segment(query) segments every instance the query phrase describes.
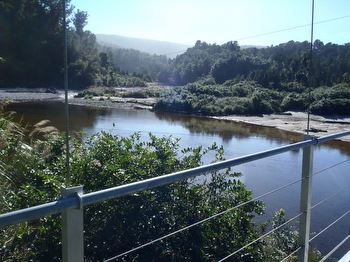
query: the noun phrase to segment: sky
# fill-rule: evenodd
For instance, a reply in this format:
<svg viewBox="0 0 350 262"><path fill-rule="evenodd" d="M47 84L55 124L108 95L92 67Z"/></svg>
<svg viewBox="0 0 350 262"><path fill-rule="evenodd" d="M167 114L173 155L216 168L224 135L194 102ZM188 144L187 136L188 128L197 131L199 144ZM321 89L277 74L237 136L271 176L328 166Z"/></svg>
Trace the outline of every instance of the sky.
<svg viewBox="0 0 350 262"><path fill-rule="evenodd" d="M87 29L96 34L114 34L133 37L160 40L181 43L192 45L198 40L220 44L230 41L237 40L240 45L258 45L267 46L274 45L292 40L297 41L310 40L310 26L261 36L256 35L307 24L311 24L311 0L71 0L72 4L78 9L89 12ZM315 22L347 16L336 20L318 24L314 28L314 39L319 39L326 43L331 42L341 44L350 42L350 0L315 0Z"/></svg>

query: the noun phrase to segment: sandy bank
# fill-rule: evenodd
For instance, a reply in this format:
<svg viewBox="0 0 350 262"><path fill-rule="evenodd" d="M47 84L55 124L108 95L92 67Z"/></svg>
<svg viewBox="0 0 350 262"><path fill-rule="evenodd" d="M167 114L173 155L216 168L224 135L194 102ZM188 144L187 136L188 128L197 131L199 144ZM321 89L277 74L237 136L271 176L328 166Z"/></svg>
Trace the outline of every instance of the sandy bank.
<svg viewBox="0 0 350 262"><path fill-rule="evenodd" d="M76 105L96 107L107 108L114 108L119 109L123 108L138 109L142 109L151 110L156 100L155 98L133 98L111 97L93 97L92 99L76 98L69 99L69 104Z"/></svg>
<svg viewBox="0 0 350 262"><path fill-rule="evenodd" d="M51 93L47 92L43 89L36 89L32 91L24 88L17 88L12 90L0 89L0 101L15 102L20 102L41 101L56 101L63 100L64 96L64 95L63 91L57 91L57 93Z"/></svg>
<svg viewBox="0 0 350 262"><path fill-rule="evenodd" d="M288 114L275 114L259 116L241 116L235 115L219 117L212 117L218 119L230 120L230 121L247 123L262 126L277 128L283 130L305 134L307 123L307 114L300 112L288 112ZM350 130L350 117L324 117L316 115L311 115L311 119L310 126L311 130L310 133L311 135L322 136L343 131ZM350 142L350 135L340 140Z"/></svg>
<svg viewBox="0 0 350 262"><path fill-rule="evenodd" d="M156 101L156 98L135 98L113 97L97 96L89 99L79 98L73 97L78 93L74 91L69 91L69 104L76 105L95 107L110 108L117 108L144 109L151 110ZM64 91L60 90L55 93L50 93L43 89L33 89L18 88L14 89L0 89L0 102L13 103L37 102L54 101L59 101L64 102Z"/></svg>

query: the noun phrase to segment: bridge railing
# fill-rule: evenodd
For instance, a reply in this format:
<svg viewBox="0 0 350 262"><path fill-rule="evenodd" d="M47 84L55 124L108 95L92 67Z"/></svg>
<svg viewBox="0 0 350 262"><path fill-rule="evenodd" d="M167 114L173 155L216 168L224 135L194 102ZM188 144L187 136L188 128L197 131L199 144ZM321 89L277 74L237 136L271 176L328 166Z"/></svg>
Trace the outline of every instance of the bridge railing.
<svg viewBox="0 0 350 262"><path fill-rule="evenodd" d="M63 261L76 262L84 260L83 210L85 206L116 198L149 189L158 187L201 175L207 172L212 172L280 154L293 150L303 149L302 166L302 174L301 178L286 185L274 189L252 199L202 220L187 226L113 257L104 261L111 261L150 245L209 220L217 217L263 197L281 190L293 184L301 182L300 209L299 214L247 244L243 245L240 249L234 251L229 255L219 261L223 261L229 258L294 220L299 219L299 230L300 246L281 261L284 261L298 253L298 261L308 261L309 246L310 242L336 223L350 212L350 210L346 212L340 217L324 229L310 239L310 232L311 210L333 196L331 196L311 206L312 178L317 174L349 160L340 162L316 173L313 173L313 150L314 146L328 141L350 135L350 131L347 131L320 137L307 136L304 141L291 144L256 153L201 166L132 183L84 194L82 186L67 188L62 188L62 197L55 201L3 214L0 215L0 228L11 225L44 217L53 214L62 214L62 255ZM344 243L350 237L346 237L340 244ZM329 252L326 257L332 255Z"/></svg>

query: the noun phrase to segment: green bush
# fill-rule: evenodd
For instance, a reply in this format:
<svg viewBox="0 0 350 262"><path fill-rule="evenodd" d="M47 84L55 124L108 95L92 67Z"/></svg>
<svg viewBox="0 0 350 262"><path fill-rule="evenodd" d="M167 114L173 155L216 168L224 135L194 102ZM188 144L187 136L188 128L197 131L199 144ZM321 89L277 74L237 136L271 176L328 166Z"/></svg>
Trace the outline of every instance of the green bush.
<svg viewBox="0 0 350 262"><path fill-rule="evenodd" d="M162 111L176 112L191 113L203 115L218 115L241 114L248 115L278 112L282 109L280 107L283 95L276 91L263 88L254 82L248 81L239 82L232 85L233 81L227 81L222 85L210 85L204 86L198 83L190 84L181 88L175 88L169 92L163 94L158 100L155 106L155 110Z"/></svg>
<svg viewBox="0 0 350 262"><path fill-rule="evenodd" d="M322 99L320 100L315 102L311 104L310 109L311 112L315 114L324 115L337 115L335 114L349 115L350 113L350 99Z"/></svg>
<svg viewBox="0 0 350 262"><path fill-rule="evenodd" d="M238 174L227 171L211 174L199 184L191 179L182 181L171 185L98 204L86 207L84 212L85 228L85 258L89 261L102 260L121 252L219 212L239 203L251 199L252 195L237 178ZM128 137L119 137L103 132L93 136L87 140L85 145L78 140L72 142L71 159L72 181L73 185L84 184L84 192L90 192L137 181L197 166L202 164L202 157L210 152L216 156L214 160L222 159L223 149L214 145L208 148L203 147L179 149L179 140L171 137L158 138L150 134L148 141L142 141L139 133ZM35 140L27 147L23 147L23 135L1 135L2 143L7 145L0 155L1 163L6 163L3 170L10 180L0 175L1 185L5 187L1 192L1 213L42 203L59 198L60 187L64 182L64 139L58 136L51 137L46 140ZM170 238L165 243L158 243L142 250L137 254L130 255L127 259L142 261L157 260L194 260L208 261L219 258L238 248L243 243L255 238L259 233L252 220L255 214L260 214L263 210L261 201L252 203L207 223ZM60 256L60 221L57 215L16 227L11 227L0 230L0 261L10 259L44 261L48 259L57 260ZM247 257L259 257L260 246L256 245L249 249Z"/></svg>
<svg viewBox="0 0 350 262"><path fill-rule="evenodd" d="M307 101L307 96L299 94L293 93L291 93L289 94L283 98L281 106L282 110L285 111L291 110L292 111L304 111L307 109L307 105L308 99Z"/></svg>
<svg viewBox="0 0 350 262"><path fill-rule="evenodd" d="M148 98L148 96L146 92L147 91L140 90L136 90L138 91L130 91L123 94L122 93L122 97L129 98Z"/></svg>

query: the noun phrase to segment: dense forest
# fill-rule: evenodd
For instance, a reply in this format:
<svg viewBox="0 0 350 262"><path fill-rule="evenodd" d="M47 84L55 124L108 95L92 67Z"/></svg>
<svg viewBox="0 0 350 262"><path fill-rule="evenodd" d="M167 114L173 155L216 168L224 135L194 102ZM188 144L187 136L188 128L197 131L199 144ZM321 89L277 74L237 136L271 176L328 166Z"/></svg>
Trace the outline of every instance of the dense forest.
<svg viewBox="0 0 350 262"><path fill-rule="evenodd" d="M236 42L229 42L223 45L209 44L197 41L196 45L174 59L161 75L166 82L176 85L186 85L181 88L176 88L164 94L155 106L156 110L191 113L206 115L250 114L277 113L289 110L304 111L309 108L312 113L324 115L329 114L350 114L350 44L340 45L328 43L324 44L317 39L314 43L313 63L311 67L310 60L310 43L293 41L275 46L264 48L253 48L241 49Z"/></svg>
<svg viewBox="0 0 350 262"><path fill-rule="evenodd" d="M167 74L163 73L168 83L172 83L176 85L182 85L193 82L204 76L211 75L217 84L221 84L228 80L250 80L255 81L265 87L277 87L290 82L296 82L306 85L311 84L308 73L310 62L310 43L306 41L304 42L298 42L292 41L275 46L263 48L249 48L241 49L237 42L229 42L223 45L209 44L199 41L197 41L194 47L189 49L183 54L176 57L172 62L170 68L165 69ZM324 85L330 86L338 83L350 81L350 44L340 45L330 43L324 44L319 39L314 42L313 64L312 69L313 74L312 81L312 85L316 87Z"/></svg>
<svg viewBox="0 0 350 262"><path fill-rule="evenodd" d="M150 80L157 81L167 85L181 86L164 93L155 106L155 110L198 114L205 115L252 114L277 113L290 110L305 111L309 108L312 113L319 114L350 114L350 44L341 45L329 43L325 44L317 39L313 44L313 56L312 67L310 61L310 42L291 42L264 48L240 48L237 42L231 42L221 45L213 44L197 41L194 47L190 48L183 54L179 55L174 59L168 59L164 56L151 55L130 49L108 49L114 65L130 72L148 75Z"/></svg>
<svg viewBox="0 0 350 262"><path fill-rule="evenodd" d="M112 63L126 71L152 75L153 80L173 85L186 85L207 76L213 77L216 84L222 84L229 79L237 82L243 80L254 81L267 88L276 88L284 86L289 83L298 83L305 86L312 85L313 87L330 86L344 82L350 83L350 44L341 45L329 43L325 44L321 40L316 40L313 45L314 49L313 55L312 80L309 75L310 63L310 43L306 41L302 42L291 41L275 46L260 48L240 48L237 42L230 42L220 45L197 41L193 48L188 48L186 52L173 59L168 59L164 56L151 55L130 49L107 49L115 55Z"/></svg>
<svg viewBox="0 0 350 262"><path fill-rule="evenodd" d="M130 72L139 75L149 81L158 81L162 79L167 80L161 75L169 68L171 60L164 55L150 54L133 49L116 48L100 46L99 48L104 52L108 53L114 66L124 72Z"/></svg>
<svg viewBox="0 0 350 262"><path fill-rule="evenodd" d="M46 1L38 0L16 0L10 1L0 0L0 22L1 26L0 35L0 86L6 87L13 86L36 87L63 87L63 0ZM66 11L68 16L68 43L69 79L71 88L83 88L90 85L119 86L145 86L144 79L121 72L111 63L111 58L105 53L98 51L95 34L83 29L87 23L88 13L76 9L67 1Z"/></svg>

